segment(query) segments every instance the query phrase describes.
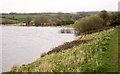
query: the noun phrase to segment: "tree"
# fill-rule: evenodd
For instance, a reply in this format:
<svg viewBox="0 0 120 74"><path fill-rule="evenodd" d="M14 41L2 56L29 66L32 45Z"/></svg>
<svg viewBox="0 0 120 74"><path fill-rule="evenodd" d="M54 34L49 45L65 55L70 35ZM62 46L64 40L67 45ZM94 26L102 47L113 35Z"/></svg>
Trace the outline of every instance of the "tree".
<svg viewBox="0 0 120 74"><path fill-rule="evenodd" d="M108 12L105 10L104 10L100 12L99 15L104 21L103 25L105 25L103 26L109 25L110 16Z"/></svg>
<svg viewBox="0 0 120 74"><path fill-rule="evenodd" d="M34 22L35 24L35 26L47 26L49 23L49 19L45 16L40 16L36 18Z"/></svg>
<svg viewBox="0 0 120 74"><path fill-rule="evenodd" d="M111 16L110 26L113 26L120 25L120 12L113 12Z"/></svg>
<svg viewBox="0 0 120 74"><path fill-rule="evenodd" d="M57 25L59 26L63 25L67 25L74 24L74 19L72 15L68 13L57 13L56 18L57 19L58 19Z"/></svg>
<svg viewBox="0 0 120 74"><path fill-rule="evenodd" d="M103 19L96 15L92 15L92 16L85 17L76 21L74 27L76 31L76 35L81 35L79 34L83 33L91 31L94 31L99 29L103 27Z"/></svg>
<svg viewBox="0 0 120 74"><path fill-rule="evenodd" d="M32 20L30 16L26 16L28 17L26 18L25 19L26 26L30 26L30 23Z"/></svg>

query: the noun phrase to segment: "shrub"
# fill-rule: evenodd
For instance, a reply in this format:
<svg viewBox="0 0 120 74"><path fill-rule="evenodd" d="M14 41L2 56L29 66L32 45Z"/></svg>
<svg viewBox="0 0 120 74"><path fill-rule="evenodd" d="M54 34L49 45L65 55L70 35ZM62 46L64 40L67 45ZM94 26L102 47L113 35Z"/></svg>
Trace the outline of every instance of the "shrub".
<svg viewBox="0 0 120 74"><path fill-rule="evenodd" d="M110 24L110 26L113 26L120 25L120 12L115 12L113 13L112 14Z"/></svg>
<svg viewBox="0 0 120 74"><path fill-rule="evenodd" d="M45 16L40 16L36 18L34 22L35 24L35 26L47 26L49 22L49 19Z"/></svg>
<svg viewBox="0 0 120 74"><path fill-rule="evenodd" d="M92 31L99 29L103 27L103 19L96 15L92 15L92 16L85 17L76 21L74 27L76 31L76 34L79 35L81 33Z"/></svg>
<svg viewBox="0 0 120 74"><path fill-rule="evenodd" d="M110 13L105 10L102 11L98 14L104 21L103 25L105 26L109 25L110 21Z"/></svg>
<svg viewBox="0 0 120 74"><path fill-rule="evenodd" d="M25 19L26 26L30 26L30 24L32 20L33 19L29 16L28 15Z"/></svg>

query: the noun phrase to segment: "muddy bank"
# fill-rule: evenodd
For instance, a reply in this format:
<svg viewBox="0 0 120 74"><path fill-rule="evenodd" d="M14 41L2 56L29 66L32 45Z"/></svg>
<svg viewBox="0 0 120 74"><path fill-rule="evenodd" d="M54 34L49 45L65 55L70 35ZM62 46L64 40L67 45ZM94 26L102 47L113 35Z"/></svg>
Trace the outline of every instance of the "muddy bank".
<svg viewBox="0 0 120 74"><path fill-rule="evenodd" d="M60 52L64 50L68 50L70 48L74 48L72 47L77 46L81 44L86 43L94 39L90 39L88 40L75 40L70 42L66 42L62 45L58 45L60 46L54 48L46 53L42 54L41 57L45 57L43 56L48 55L56 52Z"/></svg>

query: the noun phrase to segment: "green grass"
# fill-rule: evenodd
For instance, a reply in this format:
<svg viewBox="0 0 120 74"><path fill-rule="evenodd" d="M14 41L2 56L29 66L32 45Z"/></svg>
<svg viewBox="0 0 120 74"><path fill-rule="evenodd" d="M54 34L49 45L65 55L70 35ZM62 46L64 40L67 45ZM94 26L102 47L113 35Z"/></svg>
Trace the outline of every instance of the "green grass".
<svg viewBox="0 0 120 74"><path fill-rule="evenodd" d="M0 23L3 23L1 22L6 23L14 23L18 22L18 21L6 18L0 18Z"/></svg>
<svg viewBox="0 0 120 74"><path fill-rule="evenodd" d="M30 14L15 14L13 15L10 14L6 15L2 15L3 17L11 19L16 19L21 22L23 22L24 21L26 17L30 16L32 19L33 20L37 17L41 16L43 14L32 14L34 15ZM48 14L50 15L46 15L49 16L55 16L57 14Z"/></svg>
<svg viewBox="0 0 120 74"><path fill-rule="evenodd" d="M2 18L0 18L0 23L2 23Z"/></svg>
<svg viewBox="0 0 120 74"><path fill-rule="evenodd" d="M0 18L0 23L7 23L8 22L7 26L8 25L16 26L20 26L25 25L25 23L21 23L18 21L10 19L4 18Z"/></svg>
<svg viewBox="0 0 120 74"><path fill-rule="evenodd" d="M1 15L6 18L3 18L3 22L5 22L4 19L7 19L8 21L8 19L13 21L17 21L15 20L16 18L18 22L22 22L20 23L24 22L25 18L28 16L30 16L33 20L37 17L39 16L37 15L27 15L29 14L25 15L26 14L22 15L20 15L14 14L16 15L12 15L8 14L10 15Z"/></svg>
<svg viewBox="0 0 120 74"><path fill-rule="evenodd" d="M53 53L49 55L47 55L41 58L39 58L35 61L29 64L20 66L14 66L11 71L12 72L118 72L118 65L114 57L117 51L117 45L118 47L117 40L118 42L117 35L118 33L117 28L112 28L112 29L101 31L103 32L92 33L94 34L85 35L77 39L81 40L90 39L94 39L91 42L83 44L81 44L72 48L57 53Z"/></svg>

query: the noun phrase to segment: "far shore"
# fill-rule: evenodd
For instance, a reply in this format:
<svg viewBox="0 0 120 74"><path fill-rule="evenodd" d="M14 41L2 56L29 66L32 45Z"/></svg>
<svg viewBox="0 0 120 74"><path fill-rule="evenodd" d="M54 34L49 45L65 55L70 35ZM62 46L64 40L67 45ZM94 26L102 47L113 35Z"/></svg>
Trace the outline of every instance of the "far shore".
<svg viewBox="0 0 120 74"><path fill-rule="evenodd" d="M64 28L68 28L73 29L73 27L68 25L69 26L31 26L21 25L21 23L17 23L19 24L8 24L4 25L0 24L3 26L12 26L25 27L51 27ZM25 23L24 22L24 24L25 24Z"/></svg>

